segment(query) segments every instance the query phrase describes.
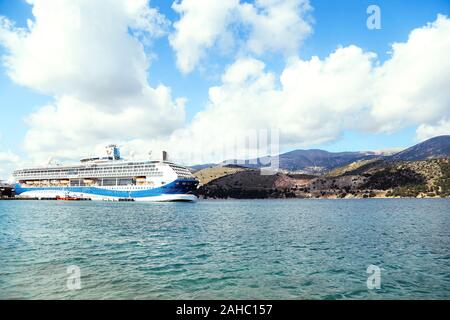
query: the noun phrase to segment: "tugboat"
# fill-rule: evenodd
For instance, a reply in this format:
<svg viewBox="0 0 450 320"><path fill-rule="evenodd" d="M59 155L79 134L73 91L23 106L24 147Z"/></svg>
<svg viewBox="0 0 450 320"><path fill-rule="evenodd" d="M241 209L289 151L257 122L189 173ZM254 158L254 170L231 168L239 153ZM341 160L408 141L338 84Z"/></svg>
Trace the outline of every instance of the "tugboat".
<svg viewBox="0 0 450 320"><path fill-rule="evenodd" d="M91 200L88 198L81 198L83 197L71 196L68 192L63 196L57 195L55 199L57 200L68 201L76 201Z"/></svg>

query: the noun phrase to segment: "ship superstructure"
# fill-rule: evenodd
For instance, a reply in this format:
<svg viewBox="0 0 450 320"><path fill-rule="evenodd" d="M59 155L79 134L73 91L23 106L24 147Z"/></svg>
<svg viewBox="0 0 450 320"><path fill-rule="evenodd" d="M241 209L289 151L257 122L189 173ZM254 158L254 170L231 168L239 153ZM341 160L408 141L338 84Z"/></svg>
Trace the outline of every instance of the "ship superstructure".
<svg viewBox="0 0 450 320"><path fill-rule="evenodd" d="M126 161L121 158L119 148L115 145L111 145L106 148L106 155L102 157L95 157L82 159L80 164L66 166L54 165L16 170L13 174L17 182L15 186L15 194L20 197L45 198L53 198L73 196L95 200L124 200L147 201L195 201L196 197L193 193L199 182L186 167L169 162L165 152L162 160L134 161Z"/></svg>

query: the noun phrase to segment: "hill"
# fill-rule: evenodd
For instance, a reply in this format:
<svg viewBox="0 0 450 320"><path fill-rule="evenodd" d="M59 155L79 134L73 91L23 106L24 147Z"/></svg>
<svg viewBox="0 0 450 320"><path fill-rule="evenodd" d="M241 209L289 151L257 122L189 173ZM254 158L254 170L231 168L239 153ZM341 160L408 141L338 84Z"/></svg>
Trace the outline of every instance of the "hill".
<svg viewBox="0 0 450 320"><path fill-rule="evenodd" d="M198 190L198 195L207 198L236 198L240 199L267 198L348 198L387 197L450 197L450 158L445 158L416 161L401 161L393 162L381 160L367 161L353 164L343 169L334 170L334 175L320 176L279 173L268 176L261 175L258 169L248 169L221 176L206 183Z"/></svg>
<svg viewBox="0 0 450 320"><path fill-rule="evenodd" d="M450 135L445 135L432 138L395 154L391 156L387 157L387 160L394 161L406 161L423 160L435 158L441 158L450 156Z"/></svg>
<svg viewBox="0 0 450 320"><path fill-rule="evenodd" d="M218 166L216 167L210 167L203 169L200 170L193 173L196 178L200 181L200 185L203 185L208 183L213 180L217 179L221 177L233 174L242 171L249 170L246 168L235 166Z"/></svg>
<svg viewBox="0 0 450 320"><path fill-rule="evenodd" d="M255 169L266 167L278 159L279 168L283 171L294 173L322 175L329 174L336 176L341 174L345 171L352 171L361 166L370 166L376 164L379 160L396 161L411 161L424 160L436 158L450 157L450 135L433 138L418 144L405 150L395 153L391 151L332 152L318 149L302 150L296 150L281 154L277 157L269 157L269 156L253 159L243 160L233 159L225 161L219 164L212 164L198 165L191 167L192 171L208 168L233 164L248 168ZM342 170L333 172L335 169Z"/></svg>
<svg viewBox="0 0 450 320"><path fill-rule="evenodd" d="M364 160L360 160L341 167L336 168L331 171L327 174L327 176L334 177L336 177L344 175L349 175L360 174L366 171L371 168L381 165L385 162L382 158L373 158L375 159Z"/></svg>
<svg viewBox="0 0 450 320"><path fill-rule="evenodd" d="M246 169L228 175L222 176L205 184L198 189L198 195L204 198L222 198L249 199L272 198L294 198L296 196L293 190L300 185L304 186L315 177L304 175L290 175L282 173L278 173L273 175L261 175L260 170L254 169Z"/></svg>
<svg viewBox="0 0 450 320"><path fill-rule="evenodd" d="M357 161L378 158L378 154L371 152L332 152L316 149L309 150L296 150L278 155L279 168L286 171L307 174L323 174L337 167L340 167ZM223 163L237 163L246 167L256 169L267 166L267 164L273 163L276 159L275 157L264 157L260 158L247 160L228 160Z"/></svg>

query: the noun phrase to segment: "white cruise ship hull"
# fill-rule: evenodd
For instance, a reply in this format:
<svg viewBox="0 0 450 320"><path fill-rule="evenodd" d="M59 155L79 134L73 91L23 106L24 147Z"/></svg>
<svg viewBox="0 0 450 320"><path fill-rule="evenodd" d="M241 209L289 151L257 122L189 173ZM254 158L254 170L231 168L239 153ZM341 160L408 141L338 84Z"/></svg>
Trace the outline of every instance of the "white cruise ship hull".
<svg viewBox="0 0 450 320"><path fill-rule="evenodd" d="M20 184L15 184L15 192L17 197L43 199L51 199L61 197L75 197L79 198L103 201L120 201L127 200L147 202L185 201L196 201L197 197L191 193L196 187L197 181L180 181L176 180L161 187L153 188L132 186L114 187L33 187L31 188L25 187Z"/></svg>

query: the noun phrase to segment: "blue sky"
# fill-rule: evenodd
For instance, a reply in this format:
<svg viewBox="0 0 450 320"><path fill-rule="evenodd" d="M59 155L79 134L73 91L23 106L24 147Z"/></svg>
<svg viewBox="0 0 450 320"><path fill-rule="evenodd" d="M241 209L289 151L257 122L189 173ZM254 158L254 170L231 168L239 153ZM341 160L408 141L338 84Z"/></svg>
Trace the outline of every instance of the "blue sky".
<svg viewBox="0 0 450 320"><path fill-rule="evenodd" d="M313 31L300 46L297 54L301 59L309 60L313 55L323 59L340 46L356 45L365 51L376 52L381 63L389 58L390 45L395 42L406 42L411 31L435 20L439 13L449 15L450 11L450 2L446 0L379 0L375 1L357 0L332 1L328 0L311 0L313 24ZM148 73L149 84L154 88L161 83L171 88L173 97L186 97L187 122L191 121L196 114L204 109L208 99L208 91L210 87L220 85L223 72L236 58L232 55L210 55L204 60L203 67L185 75L177 68L175 54L167 36L155 39L146 49L146 53L154 55ZM23 148L25 136L29 128L25 121L28 116L54 100L54 96L41 94L34 90L15 83L8 77L6 66L0 66L0 109L2 113L0 120L0 150L9 150L23 157L27 157L27 150ZM356 150L376 150L397 147L409 146L417 142L416 137L417 123L403 127L392 133L369 133L351 129L342 131L334 142L306 145L310 148L321 148L333 151ZM33 19L30 5L22 0L0 0L0 14L15 22L17 27L25 27L27 19ZM369 30L366 26L366 8L373 3L381 7L382 19L382 30ZM272 53L264 56L265 68L279 76L286 64L281 53ZM158 8L173 24L180 16L171 7L171 1L153 0L150 5ZM0 54L4 55L8 51L0 45ZM169 32L173 31L173 27L169 27Z"/></svg>

